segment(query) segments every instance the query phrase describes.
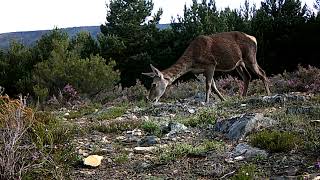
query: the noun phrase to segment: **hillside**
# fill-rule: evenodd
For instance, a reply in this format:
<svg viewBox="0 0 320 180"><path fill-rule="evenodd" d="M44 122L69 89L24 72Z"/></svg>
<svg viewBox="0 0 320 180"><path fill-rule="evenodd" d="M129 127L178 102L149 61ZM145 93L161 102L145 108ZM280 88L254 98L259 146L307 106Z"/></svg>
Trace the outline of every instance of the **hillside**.
<svg viewBox="0 0 320 180"><path fill-rule="evenodd" d="M5 49L9 48L10 41L15 40L27 46L31 46L43 35L49 32L51 30L39 30L37 31L30 31L16 32L4 33L0 34L0 48ZM70 37L71 37L82 31L86 31L90 32L92 36L96 37L100 31L100 26L82 26L80 27L79 27L62 28L62 30L67 32ZM169 27L169 24L159 24L158 27L160 29L164 29Z"/></svg>

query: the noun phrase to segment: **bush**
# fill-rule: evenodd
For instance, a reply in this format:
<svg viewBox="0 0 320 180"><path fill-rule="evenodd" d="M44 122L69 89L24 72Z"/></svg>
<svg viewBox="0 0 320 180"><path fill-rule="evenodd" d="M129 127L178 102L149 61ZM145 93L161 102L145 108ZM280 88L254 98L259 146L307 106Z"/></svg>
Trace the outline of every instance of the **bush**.
<svg viewBox="0 0 320 180"><path fill-rule="evenodd" d="M25 108L21 101L17 100L13 100L6 96L0 96L0 179L20 179L29 169L32 164L31 156L35 149L35 146L31 143L25 143L31 140L28 138L27 131L33 122L33 111L29 108Z"/></svg>
<svg viewBox="0 0 320 180"><path fill-rule="evenodd" d="M51 179L55 178L59 179L66 178L69 167L78 160L73 147L70 143L76 130L59 119L55 118L51 113L41 112L35 112L31 109L26 107L20 100L12 100L8 97L2 95L0 98L0 179Z"/></svg>
<svg viewBox="0 0 320 180"><path fill-rule="evenodd" d="M287 152L291 150L297 146L295 145L299 145L301 144L301 140L299 137L292 133L288 132L282 132L274 130L272 131L266 130L256 133L250 137L250 141L253 146L268 150L270 152Z"/></svg>
<svg viewBox="0 0 320 180"><path fill-rule="evenodd" d="M50 94L56 94L68 84L72 85L76 89L81 93L85 93L91 95L95 94L102 90L106 89L111 90L114 86L119 80L119 72L112 70L115 66L115 61L110 61L107 65L105 60L99 56L91 56L90 58L84 59L79 58L76 54L72 53L67 50L68 44L64 42L56 42L55 47L50 56L48 60L39 63L35 66L34 75L34 79L41 87L50 89Z"/></svg>

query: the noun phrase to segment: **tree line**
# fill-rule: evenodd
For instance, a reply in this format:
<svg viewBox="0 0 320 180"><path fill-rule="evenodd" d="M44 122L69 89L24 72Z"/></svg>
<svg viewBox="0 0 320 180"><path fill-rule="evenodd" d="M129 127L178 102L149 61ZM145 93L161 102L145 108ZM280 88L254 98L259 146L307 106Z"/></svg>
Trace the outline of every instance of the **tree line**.
<svg viewBox="0 0 320 180"><path fill-rule="evenodd" d="M173 18L169 28L161 30L157 28L163 12L162 8L152 15L153 5L152 0L111 0L107 6L106 23L100 26L101 32L96 38L91 36L88 32L82 32L71 38L61 30L55 29L41 37L34 46L28 47L16 42L11 42L8 51L0 50L0 86L5 87L5 92L12 95L20 93L33 95L44 99L49 95L58 93L64 87L69 84L76 88L79 92L92 96L105 89L111 89L117 84L130 87L136 83L136 79L140 79L144 84L148 85L149 79L142 76L141 72L151 71L148 64L152 64L160 69L165 69L174 63L182 54L192 39L199 35L204 35L227 31L241 31L256 37L258 42L258 51L257 58L259 63L266 71L268 75L280 73L284 71L294 71L298 64L319 66L320 53L318 53L318 45L320 41L320 1L316 0L313 7L308 7L299 0L263 0L259 8L247 1L238 9L226 8L218 11L214 0L204 0L200 2L194 0L190 7L185 6L183 15Z"/></svg>

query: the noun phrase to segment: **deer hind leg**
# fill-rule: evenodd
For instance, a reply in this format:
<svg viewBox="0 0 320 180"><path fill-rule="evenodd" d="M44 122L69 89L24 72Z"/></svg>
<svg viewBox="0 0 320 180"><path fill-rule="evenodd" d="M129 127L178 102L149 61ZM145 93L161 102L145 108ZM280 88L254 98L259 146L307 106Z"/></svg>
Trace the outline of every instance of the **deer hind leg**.
<svg viewBox="0 0 320 180"><path fill-rule="evenodd" d="M248 67L254 72L254 73L258 75L261 80L263 81L267 94L267 95L271 95L268 82L268 79L265 72L257 63L252 63L254 64L250 64L252 65Z"/></svg>
<svg viewBox="0 0 320 180"><path fill-rule="evenodd" d="M246 96L247 94L249 83L251 79L251 75L250 74L246 68L244 63L243 62L238 66L236 68L237 72L238 72L242 79L244 83L244 88L242 94L242 96Z"/></svg>

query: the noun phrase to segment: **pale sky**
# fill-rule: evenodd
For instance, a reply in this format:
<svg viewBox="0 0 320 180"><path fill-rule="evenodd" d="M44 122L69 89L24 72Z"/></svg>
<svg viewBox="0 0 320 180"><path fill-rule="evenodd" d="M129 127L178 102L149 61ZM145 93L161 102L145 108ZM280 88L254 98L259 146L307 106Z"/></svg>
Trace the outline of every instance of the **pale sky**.
<svg viewBox="0 0 320 180"><path fill-rule="evenodd" d="M107 0L0 0L0 33L22 31L43 30L57 28L84 26L98 26L105 23L107 8L106 10L106 3L110 2ZM192 0L153 0L155 10L162 8L164 12L161 19L160 23L170 23L171 17L177 17L177 14L182 15L183 11L184 5L190 6ZM216 0L217 9L220 9L228 6L231 8L238 8L244 4L244 0ZM259 8L261 0L249 0L250 4L255 3ZM309 7L312 7L314 0L302 0L302 2L306 2Z"/></svg>

